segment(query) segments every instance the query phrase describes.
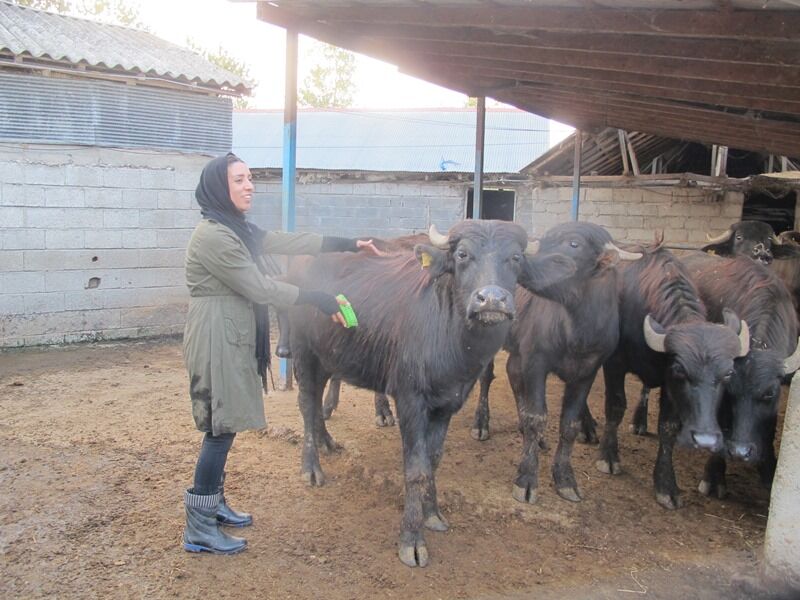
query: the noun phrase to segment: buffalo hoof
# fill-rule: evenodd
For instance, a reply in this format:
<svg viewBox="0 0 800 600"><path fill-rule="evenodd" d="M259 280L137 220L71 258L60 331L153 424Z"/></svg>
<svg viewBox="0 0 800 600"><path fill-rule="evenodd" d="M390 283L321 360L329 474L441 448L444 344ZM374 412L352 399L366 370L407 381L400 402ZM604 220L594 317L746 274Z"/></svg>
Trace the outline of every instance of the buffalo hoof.
<svg viewBox="0 0 800 600"><path fill-rule="evenodd" d="M648 436L647 426L645 423L644 425L638 424L630 424L630 430L634 435L641 436Z"/></svg>
<svg viewBox="0 0 800 600"><path fill-rule="evenodd" d="M444 532L449 530L449 525L447 521L439 514L434 514L427 517L423 525L428 529L432 531L440 532Z"/></svg>
<svg viewBox="0 0 800 600"><path fill-rule="evenodd" d="M600 459L595 462L596 469L601 472L610 475L618 475L622 473L621 463L618 461L608 461L604 459Z"/></svg>
<svg viewBox="0 0 800 600"><path fill-rule="evenodd" d="M666 509L671 510L675 510L682 507L684 504L683 500L679 494L656 493L656 499L657 503Z"/></svg>
<svg viewBox="0 0 800 600"><path fill-rule="evenodd" d="M471 431L471 437L478 441L484 441L488 440L490 436L488 428L472 428Z"/></svg>
<svg viewBox="0 0 800 600"><path fill-rule="evenodd" d="M595 445L599 444L599 439L595 431L590 431L588 432L579 432L576 437L576 441L583 444Z"/></svg>
<svg viewBox="0 0 800 600"><path fill-rule="evenodd" d="M324 485L325 481L325 477L323 471L319 468L313 468L315 469L305 470L301 472L301 479L308 485L314 487L319 487Z"/></svg>
<svg viewBox="0 0 800 600"><path fill-rule="evenodd" d="M381 428L386 427L390 427L395 425L395 420L393 414L387 415L376 415L375 419L375 423L377 427Z"/></svg>
<svg viewBox="0 0 800 600"><path fill-rule="evenodd" d="M723 484L715 484L706 480L702 480L698 486L698 491L705 496L715 496L719 499L724 499L727 495L727 487Z"/></svg>
<svg viewBox="0 0 800 600"><path fill-rule="evenodd" d="M521 486L514 484L512 491L512 497L519 502L531 504L536 504L538 499L537 489L525 486Z"/></svg>
<svg viewBox="0 0 800 600"><path fill-rule="evenodd" d="M538 442L539 449L542 451L546 452L550 450L550 445L544 438L540 438Z"/></svg>
<svg viewBox="0 0 800 600"><path fill-rule="evenodd" d="M426 567L429 559L426 545L423 538L409 543L401 542L399 548L398 555L402 563L409 567Z"/></svg>
<svg viewBox="0 0 800 600"><path fill-rule="evenodd" d="M582 498L576 487L564 487L562 488L557 488L557 492L560 497L571 502L581 502Z"/></svg>
<svg viewBox="0 0 800 600"><path fill-rule="evenodd" d="M291 358L292 354L289 346L278 345L276 348L275 355L280 358Z"/></svg>

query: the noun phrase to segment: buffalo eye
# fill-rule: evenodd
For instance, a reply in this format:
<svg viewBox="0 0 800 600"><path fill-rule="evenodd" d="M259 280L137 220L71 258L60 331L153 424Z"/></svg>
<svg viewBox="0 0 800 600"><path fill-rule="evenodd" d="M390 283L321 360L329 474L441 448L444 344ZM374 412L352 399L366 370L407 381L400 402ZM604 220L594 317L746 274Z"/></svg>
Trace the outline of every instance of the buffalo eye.
<svg viewBox="0 0 800 600"><path fill-rule="evenodd" d="M674 363L671 367L672 374L675 378L680 379L686 379L687 375L686 371L682 365L678 363Z"/></svg>
<svg viewBox="0 0 800 600"><path fill-rule="evenodd" d="M464 250L460 249L456 251L456 256L459 260L463 261L469 258L469 254Z"/></svg>
<svg viewBox="0 0 800 600"><path fill-rule="evenodd" d="M728 383L734 375L734 371L733 370L729 370L722 378L723 383Z"/></svg>
<svg viewBox="0 0 800 600"><path fill-rule="evenodd" d="M569 242L570 247L575 249L579 247L580 244L577 241L573 240Z"/></svg>
<svg viewBox="0 0 800 600"><path fill-rule="evenodd" d="M743 240L743 236L741 234L737 234L735 237L736 242L737 241L741 241Z"/></svg>
<svg viewBox="0 0 800 600"><path fill-rule="evenodd" d="M518 264L519 263L522 261L522 256L519 254L515 254L511 256L511 261Z"/></svg>

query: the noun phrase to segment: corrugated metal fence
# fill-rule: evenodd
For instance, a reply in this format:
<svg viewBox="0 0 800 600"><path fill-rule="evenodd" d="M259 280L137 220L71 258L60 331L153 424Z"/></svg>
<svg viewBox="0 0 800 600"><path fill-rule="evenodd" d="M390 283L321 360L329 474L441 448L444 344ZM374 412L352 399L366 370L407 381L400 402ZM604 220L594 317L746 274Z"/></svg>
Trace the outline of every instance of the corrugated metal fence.
<svg viewBox="0 0 800 600"><path fill-rule="evenodd" d="M229 99L173 90L87 79L72 79L0 73L0 140L8 141L69 143L128 148L140 147L173 149L191 152L220 153L231 149L232 104Z"/></svg>

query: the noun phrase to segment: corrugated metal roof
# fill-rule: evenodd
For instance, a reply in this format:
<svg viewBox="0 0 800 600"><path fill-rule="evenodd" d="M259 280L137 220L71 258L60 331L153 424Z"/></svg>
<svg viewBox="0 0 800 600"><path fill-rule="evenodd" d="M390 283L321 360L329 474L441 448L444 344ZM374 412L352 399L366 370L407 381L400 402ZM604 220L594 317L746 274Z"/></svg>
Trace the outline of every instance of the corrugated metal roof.
<svg viewBox="0 0 800 600"><path fill-rule="evenodd" d="M194 52L163 40L147 32L23 7L0 0L0 52L36 59L49 59L71 65L83 64L92 67L120 70L132 75L144 74L175 82L194 82L221 90L231 90L237 93L249 93L253 85L236 75L212 64Z"/></svg>
<svg viewBox="0 0 800 600"><path fill-rule="evenodd" d="M315 110L298 111L298 134L297 167L307 169L405 172L472 172L474 168L476 114L474 109L455 109L369 110L348 109L331 111ZM487 109L484 160L484 171L488 173L516 173L548 149L549 143L549 121L543 117L514 109ZM283 111L242 111L233 113L233 150L253 168L280 168L282 164Z"/></svg>

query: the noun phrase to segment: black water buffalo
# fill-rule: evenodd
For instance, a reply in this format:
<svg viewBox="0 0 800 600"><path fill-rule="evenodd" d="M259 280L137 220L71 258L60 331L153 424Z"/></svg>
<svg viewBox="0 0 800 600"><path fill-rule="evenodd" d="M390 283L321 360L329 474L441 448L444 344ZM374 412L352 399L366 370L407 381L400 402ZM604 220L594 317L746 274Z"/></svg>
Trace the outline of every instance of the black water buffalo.
<svg viewBox="0 0 800 600"><path fill-rule="evenodd" d="M566 383L562 403L559 441L552 467L552 474L558 494L565 499L576 502L582 500L571 463L573 445L588 416L586 400L599 368L617 346L619 333L616 271L613 267L621 254L626 258L640 258L641 254L632 255L615 247L609 233L599 225L572 222L553 226L539 241L540 253L560 253L568 256L575 262L576 272L571 276L534 294L519 287L515 297L518 314L504 346L508 353L507 372L517 405L519 425L523 438L523 450L513 488L513 497L520 502L537 502L539 450L546 429L547 411L545 391L547 375L552 372ZM482 377L482 391L473 431L488 431L488 389L493 372L488 368Z"/></svg>
<svg viewBox="0 0 800 600"><path fill-rule="evenodd" d="M385 240L373 238L374 243L378 249L388 254L395 254L413 250L414 246L428 241L426 234L413 234ZM379 427L394 426L395 420L389 402L388 396L384 393L376 391L374 396L375 416L375 424ZM323 404L323 416L325 420L329 419L339 404L341 385L341 379L331 377Z"/></svg>
<svg viewBox="0 0 800 600"><path fill-rule="evenodd" d="M796 301L800 296L800 247L791 242L791 237L785 236L776 237L773 228L768 223L757 221L740 221L730 225L729 229L720 235L713 238L709 236L709 244L700 249L710 254L726 257L746 257L765 265L769 265L776 271L793 293ZM632 420L632 431L638 435L645 435L647 431L647 413L649 389L645 386L642 390L641 397Z"/></svg>
<svg viewBox="0 0 800 600"><path fill-rule="evenodd" d="M310 485L323 485L324 479L317 447L335 448L322 416L322 396L325 383L331 375L368 389L382 390L395 398L404 457L405 501L399 541L399 558L408 566L425 566L429 560L423 528L444 532L448 526L438 510L435 473L443 452L443 443L452 415L461 408L480 373L504 342L516 313L513 291L518 283L536 291L574 273L574 261L560 254L526 256L527 236L518 224L495 221L464 221L454 226L447 237L431 232L431 244L418 244L413 252L390 257L335 254L318 256L301 273L289 273L289 280L306 287L346 294L358 315L359 327L347 329L335 325L310 305L290 308L291 345L304 425L301 476Z"/></svg>
<svg viewBox="0 0 800 600"><path fill-rule="evenodd" d="M717 450L723 446L723 436L717 420L717 411L724 391L723 382L733 374L734 359L748 352L748 327L731 310L725 313L725 326L707 322L706 309L686 269L667 249L643 247L644 259L619 266L620 342L615 352L604 364L606 422L599 450L598 470L608 474L621 474L617 432L626 408L624 382L626 373L633 372L650 388L661 387L659 418L659 448L653 477L657 503L669 509L675 509L681 505L672 459L674 444Z"/></svg>
<svg viewBox="0 0 800 600"><path fill-rule="evenodd" d="M712 318L720 319L724 310L731 308L746 321L750 329L750 350L746 357L736 359L733 375L726 384L726 392L720 412L720 420L725 436L725 448L728 456L757 464L762 481L766 486L771 483L775 468L774 439L782 379L800 367L800 349L798 345L798 323L792 300L786 287L770 269L745 258L727 259L697 253L682 260L696 284ZM720 451L709 459L699 489L703 494L725 495L725 452Z"/></svg>
<svg viewBox="0 0 800 600"><path fill-rule="evenodd" d="M732 224L726 232L714 238L709 238L710 243L703 247L702 251L724 257L734 257L738 256L747 257L766 265L770 264L773 260L800 256L800 250L792 244L786 244L776 236L773 229L768 223L757 221L741 221Z"/></svg>

